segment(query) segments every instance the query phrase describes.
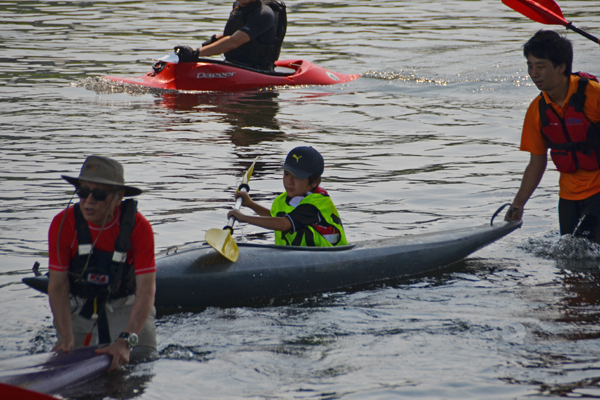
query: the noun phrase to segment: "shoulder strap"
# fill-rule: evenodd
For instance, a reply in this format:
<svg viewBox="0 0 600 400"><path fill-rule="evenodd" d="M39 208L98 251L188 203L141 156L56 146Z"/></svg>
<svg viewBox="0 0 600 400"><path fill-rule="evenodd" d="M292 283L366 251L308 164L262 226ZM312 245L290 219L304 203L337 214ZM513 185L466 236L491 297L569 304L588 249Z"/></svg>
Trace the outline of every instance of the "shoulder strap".
<svg viewBox="0 0 600 400"><path fill-rule="evenodd" d="M548 108L548 106L544 98L543 93L540 94L540 99L538 104L539 114L541 125L542 127L546 127L549 124L546 112Z"/></svg>
<svg viewBox="0 0 600 400"><path fill-rule="evenodd" d="M580 78L585 78L593 80L597 82L599 82L598 78L595 76L589 73L583 72L579 71L581 72L576 72L572 74L575 75L582 77Z"/></svg>
<svg viewBox="0 0 600 400"><path fill-rule="evenodd" d="M135 222L137 210L137 201L132 199L127 199L122 202L122 213L121 217L119 234L115 242L115 251L121 252L125 252L131 249L131 242L130 238L135 225Z"/></svg>
<svg viewBox="0 0 600 400"><path fill-rule="evenodd" d="M88 254L92 252L92 236L90 231L89 226L82 213L80 208L80 204L76 203L73 207L74 211L76 234L77 232L78 248L78 255L84 255Z"/></svg>
<svg viewBox="0 0 600 400"><path fill-rule="evenodd" d="M585 94L585 90L589 81L590 80L586 78L580 77L577 90L573 95L569 101L569 105L570 105L578 112L583 112L583 109L586 97Z"/></svg>
<svg viewBox="0 0 600 400"><path fill-rule="evenodd" d="M275 15L276 35L278 44L280 47L283 42L287 29L287 11L285 3L281 1L277 0L265 0L262 4L268 5L273 11Z"/></svg>

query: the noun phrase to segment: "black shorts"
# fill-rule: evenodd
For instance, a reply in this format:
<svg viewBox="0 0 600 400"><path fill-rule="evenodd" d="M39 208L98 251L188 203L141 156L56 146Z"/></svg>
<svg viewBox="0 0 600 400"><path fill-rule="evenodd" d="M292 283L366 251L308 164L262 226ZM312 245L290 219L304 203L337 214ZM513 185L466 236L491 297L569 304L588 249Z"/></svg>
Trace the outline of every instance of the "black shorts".
<svg viewBox="0 0 600 400"><path fill-rule="evenodd" d="M584 200L566 200L561 198L559 201L559 215L560 231L561 235L568 234L573 234L574 236L587 238L592 241L600 243L600 192Z"/></svg>

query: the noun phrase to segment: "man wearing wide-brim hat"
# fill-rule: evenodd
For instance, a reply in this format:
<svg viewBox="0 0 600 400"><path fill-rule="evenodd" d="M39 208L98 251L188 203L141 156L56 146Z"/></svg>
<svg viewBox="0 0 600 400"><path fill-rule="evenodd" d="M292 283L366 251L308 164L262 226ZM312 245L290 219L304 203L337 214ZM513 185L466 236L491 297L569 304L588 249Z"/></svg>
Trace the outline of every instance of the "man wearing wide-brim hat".
<svg viewBox="0 0 600 400"><path fill-rule="evenodd" d="M154 237L150 224L137 210L137 203L131 199L123 201L124 197L136 196L142 193L141 189L125 185L123 168L120 163L107 157L90 156L85 160L78 177L62 176L65 180L74 185L80 201L64 210L53 219L49 232L49 299L57 331L58 341L53 350L69 351L74 348L88 345L107 344L97 352L112 354L113 358L110 370L129 362L130 358L144 358L156 351L155 311L154 306L156 268L154 254Z"/></svg>

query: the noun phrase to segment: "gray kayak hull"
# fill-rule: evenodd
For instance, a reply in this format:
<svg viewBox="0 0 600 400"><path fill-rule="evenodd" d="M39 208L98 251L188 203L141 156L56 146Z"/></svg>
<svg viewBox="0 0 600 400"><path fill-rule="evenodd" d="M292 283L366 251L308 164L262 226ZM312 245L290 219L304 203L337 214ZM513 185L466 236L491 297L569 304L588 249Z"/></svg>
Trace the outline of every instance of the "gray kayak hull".
<svg viewBox="0 0 600 400"><path fill-rule="evenodd" d="M254 244L239 244L239 259L233 264L207 245L157 257L157 287L155 304L157 308L172 309L233 306L245 304L257 300L333 291L434 271L459 261L481 248L503 237L521 226L521 222L499 222L493 225L489 224L459 229L367 241L344 247L327 248L288 247ZM26 283L39 290L40 277L22 279Z"/></svg>

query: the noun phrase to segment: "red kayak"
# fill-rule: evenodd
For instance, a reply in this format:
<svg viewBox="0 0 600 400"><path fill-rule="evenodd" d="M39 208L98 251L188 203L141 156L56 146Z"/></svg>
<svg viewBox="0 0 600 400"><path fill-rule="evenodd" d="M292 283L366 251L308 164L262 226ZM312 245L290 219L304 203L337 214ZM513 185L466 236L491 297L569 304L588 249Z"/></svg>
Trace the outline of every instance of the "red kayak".
<svg viewBox="0 0 600 400"><path fill-rule="evenodd" d="M157 61L152 70L147 75L135 78L127 78L112 76L104 76L104 78L115 82L168 90L189 91L237 91L279 86L322 85L329 85L349 82L358 78L361 75L349 75L331 71L304 60L280 60L275 63L279 69L286 69L286 72L266 72L223 61L208 59L201 59L197 62L179 62L176 55L172 54Z"/></svg>
<svg viewBox="0 0 600 400"><path fill-rule="evenodd" d="M5 384L0 382L0 400L55 400L58 398L42 393L33 391L16 386Z"/></svg>

